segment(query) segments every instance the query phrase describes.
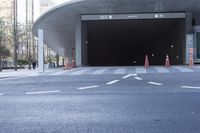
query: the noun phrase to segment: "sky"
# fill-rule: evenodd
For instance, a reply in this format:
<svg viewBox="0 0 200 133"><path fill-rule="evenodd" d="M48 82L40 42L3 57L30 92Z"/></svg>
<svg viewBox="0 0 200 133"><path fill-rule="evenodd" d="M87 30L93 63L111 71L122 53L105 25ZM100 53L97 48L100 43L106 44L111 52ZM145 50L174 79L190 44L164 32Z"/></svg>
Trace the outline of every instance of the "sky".
<svg viewBox="0 0 200 133"><path fill-rule="evenodd" d="M26 18L26 13L25 15L26 11L26 0L18 0L18 21L22 23L25 22ZM40 16L39 9L39 0L34 0L35 4L35 18L34 16L35 20ZM57 4L55 5L58 5L68 1L72 1L70 0L51 0Z"/></svg>

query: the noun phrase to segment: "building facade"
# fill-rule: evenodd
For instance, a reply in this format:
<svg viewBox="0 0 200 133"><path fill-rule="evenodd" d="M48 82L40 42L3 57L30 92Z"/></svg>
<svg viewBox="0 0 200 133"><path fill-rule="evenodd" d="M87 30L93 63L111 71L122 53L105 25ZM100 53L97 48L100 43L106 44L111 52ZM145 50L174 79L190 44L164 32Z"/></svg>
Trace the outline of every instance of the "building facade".
<svg viewBox="0 0 200 133"><path fill-rule="evenodd" d="M42 29L44 32L44 42L60 54L71 59L72 61L73 49L75 49L76 66L122 66L143 65L145 55L149 55L150 64L155 65L161 65L162 66L167 54L171 60L171 64L177 65L189 63L189 58L192 56L197 64L200 60L200 11L199 13L200 5L200 1L196 0L192 1L188 0L177 1L169 0L162 1L156 0L143 0L139 1L131 0L114 0L116 1L108 0L74 0L63 4L52 9L37 20L33 27L33 31L36 36L38 29Z"/></svg>
<svg viewBox="0 0 200 133"><path fill-rule="evenodd" d="M2 42L3 45L9 48L10 48L12 44L12 40L13 26L13 0L2 0L0 4L0 18L3 22L2 28L4 32L4 36Z"/></svg>

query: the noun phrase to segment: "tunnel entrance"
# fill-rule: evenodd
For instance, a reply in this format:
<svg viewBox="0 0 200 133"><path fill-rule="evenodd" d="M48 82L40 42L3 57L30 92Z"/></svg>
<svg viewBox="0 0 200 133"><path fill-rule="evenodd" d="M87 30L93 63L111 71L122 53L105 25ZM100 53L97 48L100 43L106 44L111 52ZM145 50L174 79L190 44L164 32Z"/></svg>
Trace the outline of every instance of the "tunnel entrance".
<svg viewBox="0 0 200 133"><path fill-rule="evenodd" d="M86 21L87 43L87 57L88 65L93 66L125 66L144 65L145 54L147 54L149 58L150 65L164 65L166 53L170 58L170 62L175 65L183 63L184 47L185 43L185 19L178 19L156 19L138 20L126 20L96 21Z"/></svg>

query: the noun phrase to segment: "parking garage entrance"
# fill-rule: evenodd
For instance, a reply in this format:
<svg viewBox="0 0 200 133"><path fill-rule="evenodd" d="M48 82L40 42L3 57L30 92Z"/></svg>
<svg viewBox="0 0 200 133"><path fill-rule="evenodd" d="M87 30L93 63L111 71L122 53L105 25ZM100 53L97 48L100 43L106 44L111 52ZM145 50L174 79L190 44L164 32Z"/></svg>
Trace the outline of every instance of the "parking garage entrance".
<svg viewBox="0 0 200 133"><path fill-rule="evenodd" d="M149 58L150 65L163 65L167 54L169 55L171 64L177 65L178 64L182 64L184 56L185 50L185 15L181 13L179 14L170 13L166 14L152 14L116 15L87 15L82 18L85 28L85 41L87 49L87 64L90 66L125 66L144 65L144 60L146 54Z"/></svg>

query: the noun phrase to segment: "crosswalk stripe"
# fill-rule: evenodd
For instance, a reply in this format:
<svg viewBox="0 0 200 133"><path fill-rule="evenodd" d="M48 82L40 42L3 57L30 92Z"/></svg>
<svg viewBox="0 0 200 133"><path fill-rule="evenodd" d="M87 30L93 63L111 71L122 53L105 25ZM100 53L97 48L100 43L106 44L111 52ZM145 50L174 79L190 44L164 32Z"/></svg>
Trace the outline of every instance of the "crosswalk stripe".
<svg viewBox="0 0 200 133"><path fill-rule="evenodd" d="M125 74L126 68L120 68L116 70L115 69L114 74Z"/></svg>
<svg viewBox="0 0 200 133"><path fill-rule="evenodd" d="M136 73L142 73L140 74L147 73L146 69L145 68L137 67L136 69Z"/></svg>
<svg viewBox="0 0 200 133"><path fill-rule="evenodd" d="M193 72L191 69L183 67L178 66L174 66L175 69L177 69L182 72Z"/></svg>
<svg viewBox="0 0 200 133"><path fill-rule="evenodd" d="M67 72L67 70L64 70L50 74L48 75L61 75Z"/></svg>
<svg viewBox="0 0 200 133"><path fill-rule="evenodd" d="M91 74L95 75L99 75L104 73L107 69L100 69L95 71Z"/></svg>
<svg viewBox="0 0 200 133"><path fill-rule="evenodd" d="M72 73L69 75L80 75L89 70L87 69L82 69L84 70L79 70Z"/></svg>
<svg viewBox="0 0 200 133"><path fill-rule="evenodd" d="M170 71L165 68L161 67L154 67L155 70L159 73L169 73Z"/></svg>

